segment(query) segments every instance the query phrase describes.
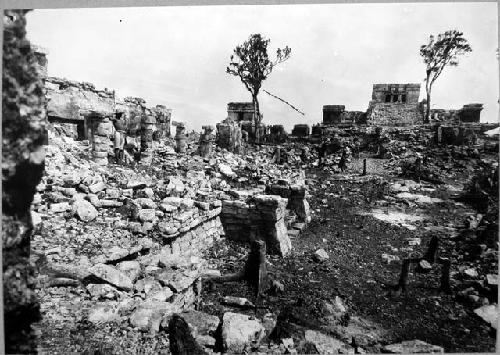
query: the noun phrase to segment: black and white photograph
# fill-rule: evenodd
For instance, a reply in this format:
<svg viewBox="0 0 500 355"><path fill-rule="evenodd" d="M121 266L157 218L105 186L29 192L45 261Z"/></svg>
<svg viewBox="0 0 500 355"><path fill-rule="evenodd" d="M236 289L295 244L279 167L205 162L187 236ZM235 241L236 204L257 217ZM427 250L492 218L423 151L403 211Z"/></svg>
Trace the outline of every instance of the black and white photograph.
<svg viewBox="0 0 500 355"><path fill-rule="evenodd" d="M223 1L203 3L195 0L128 2L107 1L63 2L45 0L38 5L21 1L3 7L2 126L2 185L3 345L6 354L73 354L96 355L133 354L333 354L494 353L498 351L499 147L500 123L498 2L365 2Z"/></svg>

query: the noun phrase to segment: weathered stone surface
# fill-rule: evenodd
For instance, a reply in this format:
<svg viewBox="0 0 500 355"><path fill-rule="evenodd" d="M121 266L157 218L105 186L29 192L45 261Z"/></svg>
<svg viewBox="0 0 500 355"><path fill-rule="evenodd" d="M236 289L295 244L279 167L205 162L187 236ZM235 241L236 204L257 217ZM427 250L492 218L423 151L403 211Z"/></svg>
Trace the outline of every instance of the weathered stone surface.
<svg viewBox="0 0 500 355"><path fill-rule="evenodd" d="M156 210L154 209L141 209L138 214L138 217L140 221L145 222L151 222L155 220L156 220Z"/></svg>
<svg viewBox="0 0 500 355"><path fill-rule="evenodd" d="M120 271L112 266L104 264L97 264L90 269L90 272L95 276L121 289L127 290L131 290L133 288L133 284L130 278L124 273Z"/></svg>
<svg viewBox="0 0 500 355"><path fill-rule="evenodd" d="M498 305L494 304L496 305L486 305L481 307L474 310L474 313L490 324L494 329L497 329L498 323Z"/></svg>
<svg viewBox="0 0 500 355"><path fill-rule="evenodd" d="M97 303L89 312L88 319L91 323L95 324L99 324L117 321L120 319L118 303L114 302L103 302L101 303Z"/></svg>
<svg viewBox="0 0 500 355"><path fill-rule="evenodd" d="M329 256L327 252L323 249L319 249L314 253L313 257L316 261L321 262L329 259Z"/></svg>
<svg viewBox="0 0 500 355"><path fill-rule="evenodd" d="M163 317L168 314L172 314L178 311L178 308L169 302L147 301L139 304L135 311L134 311L130 317L130 324L133 326L138 328L143 331L157 332L158 331Z"/></svg>
<svg viewBox="0 0 500 355"><path fill-rule="evenodd" d="M312 343L320 354L329 354L348 353L349 346L343 342L339 340L326 335L320 332L312 330L305 330L305 340Z"/></svg>
<svg viewBox="0 0 500 355"><path fill-rule="evenodd" d="M224 351L231 353L240 353L249 352L252 347L256 347L265 334L265 330L260 321L249 316L242 314L228 312L224 314L222 324L222 340Z"/></svg>
<svg viewBox="0 0 500 355"><path fill-rule="evenodd" d="M130 260L132 261L124 261L117 264L116 268L125 274L125 275L129 277L132 282L135 282L139 276L141 272L141 268L139 262L134 260Z"/></svg>
<svg viewBox="0 0 500 355"><path fill-rule="evenodd" d="M103 298L108 299L114 299L116 298L118 294L118 290L112 286L108 284L88 284L86 288L92 297L99 299Z"/></svg>
<svg viewBox="0 0 500 355"><path fill-rule="evenodd" d="M383 348L384 351L390 353L412 354L417 353L444 353L444 349L442 347L430 344L420 340L413 340L409 341L404 341L400 343L388 345Z"/></svg>
<svg viewBox="0 0 500 355"><path fill-rule="evenodd" d="M89 222L93 220L97 217L98 213L98 212L94 206L89 202L85 200L76 200L73 206L73 209L76 214L79 218L81 220L84 222Z"/></svg>
<svg viewBox="0 0 500 355"><path fill-rule="evenodd" d="M216 331L220 323L220 319L216 316L210 315L206 313L198 311L193 310L189 310L178 314L189 324L189 326L193 329L193 333L194 337L200 345L208 347L215 347L215 341Z"/></svg>

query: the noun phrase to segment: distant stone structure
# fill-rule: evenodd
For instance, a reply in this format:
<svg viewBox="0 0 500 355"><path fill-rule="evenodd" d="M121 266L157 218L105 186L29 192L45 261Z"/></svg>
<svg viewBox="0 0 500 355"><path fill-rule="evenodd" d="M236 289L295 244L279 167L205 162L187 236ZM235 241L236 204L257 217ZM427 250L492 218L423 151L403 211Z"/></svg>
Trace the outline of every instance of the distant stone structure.
<svg viewBox="0 0 500 355"><path fill-rule="evenodd" d="M221 148L226 149L231 152L238 154L242 154L244 150L244 143L242 130L241 125L237 122L228 117L224 120L216 125L217 129L216 144Z"/></svg>
<svg viewBox="0 0 500 355"><path fill-rule="evenodd" d="M199 143L198 152L199 155L205 158L209 157L212 155L213 147L213 143L215 139L215 138L212 132L213 132L214 128L213 126L203 126L204 132L201 134Z"/></svg>
<svg viewBox="0 0 500 355"><path fill-rule="evenodd" d="M292 130L291 135L297 137L307 137L310 133L310 129L309 125L305 124L296 124Z"/></svg>
<svg viewBox="0 0 500 355"><path fill-rule="evenodd" d="M423 113L418 102L420 91L420 84L416 83L412 84L373 84L372 99L369 104L367 112L367 125L390 126L401 126L414 125L423 123Z"/></svg>
<svg viewBox="0 0 500 355"><path fill-rule="evenodd" d="M151 115L143 117L141 124L141 158L140 160L143 165L149 165L152 163L153 153L153 133L156 129L156 125L157 123L155 117Z"/></svg>
<svg viewBox="0 0 500 355"><path fill-rule="evenodd" d="M175 141L176 139L176 152L179 153L186 153L187 149L187 137L185 125L184 123L180 122L181 123L177 123L176 130Z"/></svg>
<svg viewBox="0 0 500 355"><path fill-rule="evenodd" d="M450 110L442 109L431 109L431 115L430 113L431 122L439 122L445 124L453 124L457 125L463 123L480 123L480 113L483 108L483 104L477 103L465 104L461 109L448 109Z"/></svg>
<svg viewBox="0 0 500 355"><path fill-rule="evenodd" d="M230 102L227 106L227 116L233 120L237 122L246 121L253 121L254 113L255 109L252 102Z"/></svg>
<svg viewBox="0 0 500 355"><path fill-rule="evenodd" d="M366 113L359 111L345 111L345 105L324 105L323 108L323 124L328 125L347 125L362 124L366 123Z"/></svg>

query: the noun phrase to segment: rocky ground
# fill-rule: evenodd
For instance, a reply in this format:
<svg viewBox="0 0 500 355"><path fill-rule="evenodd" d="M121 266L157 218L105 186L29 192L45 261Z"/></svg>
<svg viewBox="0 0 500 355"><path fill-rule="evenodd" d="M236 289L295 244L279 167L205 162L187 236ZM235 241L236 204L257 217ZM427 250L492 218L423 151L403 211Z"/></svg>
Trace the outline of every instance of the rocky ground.
<svg viewBox="0 0 500 355"><path fill-rule="evenodd" d="M343 174L332 166L339 157L331 157L324 168L318 167L315 156L311 154L309 163L302 164L293 150L301 146L287 146L291 157L285 167L271 163L273 147L251 150L246 158L218 151L212 160L206 160L190 155L177 156L169 147L157 147L157 159L153 167L97 167L88 162L88 146L53 137L54 146L49 148L46 173L34 204L37 230L32 241L33 258L40 271L37 293L40 300L43 319L38 325L41 353L58 354L71 352L96 353L169 353L168 320L154 316L154 302L171 302L174 286L171 281L158 283L158 273L167 268L174 274L203 270L223 275L242 270L249 246L218 237L202 258L162 262L162 235L175 235L185 224L169 218L169 213L191 213L190 218L204 220L233 189L250 190L281 179L296 181L305 179L309 187L312 221L304 230L300 225L289 229L293 250L287 257L268 256L268 267L272 287L256 300L252 289L243 281L223 283L202 282L199 299L192 307L203 313L186 313L183 318L196 328L197 341L208 351L256 351L264 353L399 352L411 349L452 352L494 352L496 338L487 316L497 311L498 230L495 238L484 234L499 220L491 211L479 211L455 198L464 191L473 169L486 160L497 159L494 154L450 160L439 150L432 152L431 172L442 180L414 182L399 158L373 159L368 155L368 175L361 176L363 155L351 162L349 170ZM440 237L439 255L451 259L451 295L438 292L441 267L436 265L426 274L410 273L408 293L395 296L390 287L397 284L403 259L423 255L432 236ZM60 266L72 275L90 272L94 278L83 281L60 274ZM248 334L234 334L235 329L244 329ZM129 198L135 201L130 212ZM131 194L128 199L119 198L124 194Z"/></svg>

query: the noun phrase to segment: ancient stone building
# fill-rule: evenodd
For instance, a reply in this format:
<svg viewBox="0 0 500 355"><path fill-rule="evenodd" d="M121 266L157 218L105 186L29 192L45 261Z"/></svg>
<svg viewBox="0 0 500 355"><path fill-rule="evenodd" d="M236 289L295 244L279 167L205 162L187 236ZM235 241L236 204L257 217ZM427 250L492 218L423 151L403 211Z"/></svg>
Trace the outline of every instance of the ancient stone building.
<svg viewBox="0 0 500 355"><path fill-rule="evenodd" d="M366 113L359 111L346 111L344 105L324 105L323 108L323 124L328 125L345 125L362 124L366 123Z"/></svg>
<svg viewBox="0 0 500 355"><path fill-rule="evenodd" d="M461 123L480 123L480 113L483 108L483 105L479 103L465 104L461 109L431 109L431 113L430 117L432 122L438 122L448 124L452 124L457 125Z"/></svg>
<svg viewBox="0 0 500 355"><path fill-rule="evenodd" d="M246 121L253 121L254 113L254 106L252 102L230 102L227 106L227 116L233 120L237 122Z"/></svg>
<svg viewBox="0 0 500 355"><path fill-rule="evenodd" d="M292 130L291 135L297 137L307 137L310 133L310 129L309 125L305 124L296 124Z"/></svg>
<svg viewBox="0 0 500 355"><path fill-rule="evenodd" d="M367 124L374 125L402 126L420 124L423 122L423 113L420 108L418 101L420 93L420 84L373 84L372 99L369 104L367 112Z"/></svg>
<svg viewBox="0 0 500 355"><path fill-rule="evenodd" d="M56 129L61 133L77 140L92 139L92 125L91 121L100 116L109 118L109 134L113 133L111 120L117 118L126 121L127 135L140 136L141 122L145 117L152 116L156 119L155 130L155 135L158 139L170 136L170 129L172 110L163 105L148 108L144 99L136 97L127 97L122 100L117 97L114 91L106 89L102 90L96 89L93 84L46 76L47 70L47 51L40 47L32 45L36 60L36 65L44 78L46 90L48 119L51 129ZM89 116L89 112L98 113Z"/></svg>

